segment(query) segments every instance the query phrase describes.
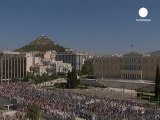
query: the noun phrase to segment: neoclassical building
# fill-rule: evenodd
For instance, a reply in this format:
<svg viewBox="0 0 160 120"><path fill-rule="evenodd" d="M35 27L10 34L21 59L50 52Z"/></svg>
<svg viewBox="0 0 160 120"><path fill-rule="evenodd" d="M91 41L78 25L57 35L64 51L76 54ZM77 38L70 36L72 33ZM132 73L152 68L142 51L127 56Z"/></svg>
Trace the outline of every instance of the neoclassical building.
<svg viewBox="0 0 160 120"><path fill-rule="evenodd" d="M146 55L134 52L129 53L124 55L115 55L103 57L97 58L94 61L94 75L98 78L118 78L123 79L140 80L155 80L157 63L159 66L160 64L160 57L156 56L154 56Z"/></svg>
<svg viewBox="0 0 160 120"><path fill-rule="evenodd" d="M1 81L11 80L13 78L24 78L22 77L26 76L26 55L24 54L22 54L18 52L2 51L0 53L0 81L3 82Z"/></svg>

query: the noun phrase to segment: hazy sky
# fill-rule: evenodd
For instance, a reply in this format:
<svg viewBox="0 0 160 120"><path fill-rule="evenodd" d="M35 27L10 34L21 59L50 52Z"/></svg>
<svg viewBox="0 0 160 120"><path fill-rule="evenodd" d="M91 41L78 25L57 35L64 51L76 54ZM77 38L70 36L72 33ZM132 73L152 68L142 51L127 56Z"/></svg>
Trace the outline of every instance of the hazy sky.
<svg viewBox="0 0 160 120"><path fill-rule="evenodd" d="M46 35L54 41L66 47L97 52L106 54L113 53L124 53L132 51L148 52L149 51L160 50L160 0L0 0L0 49L5 48L15 49L29 43L36 38L42 34ZM138 12L141 7L146 7L150 14L146 17L151 19L152 21L148 23L144 22L136 22L136 19L140 19ZM130 48L131 44L134 44L134 47Z"/></svg>

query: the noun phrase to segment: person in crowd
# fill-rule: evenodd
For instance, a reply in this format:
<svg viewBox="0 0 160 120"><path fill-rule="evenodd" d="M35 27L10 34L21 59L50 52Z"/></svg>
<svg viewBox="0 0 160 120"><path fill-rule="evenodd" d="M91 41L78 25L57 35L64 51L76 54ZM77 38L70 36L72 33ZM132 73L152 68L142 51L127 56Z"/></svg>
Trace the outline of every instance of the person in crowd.
<svg viewBox="0 0 160 120"><path fill-rule="evenodd" d="M75 116L77 116L83 118L87 120L124 120L122 119L129 120L159 120L160 118L160 107L146 103L139 103L134 101L124 100L112 99L104 97L90 96L84 95L80 93L70 92L69 92L59 89L48 90L44 88L40 88L27 82L21 82L17 83L9 83L11 84L4 83L0 83L0 96L3 97L7 98L17 104L20 108L20 109L25 107L29 104L34 104L38 106L41 110L43 114L55 120L71 120L75 118ZM17 116L21 116L21 114L17 114ZM18 112L23 113L21 110Z"/></svg>

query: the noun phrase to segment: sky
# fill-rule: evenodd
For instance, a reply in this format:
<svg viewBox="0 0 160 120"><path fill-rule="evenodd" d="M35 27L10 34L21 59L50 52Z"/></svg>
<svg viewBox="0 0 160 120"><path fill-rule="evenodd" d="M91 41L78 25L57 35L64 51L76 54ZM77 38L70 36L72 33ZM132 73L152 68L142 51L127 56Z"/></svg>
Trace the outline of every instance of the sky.
<svg viewBox="0 0 160 120"><path fill-rule="evenodd" d="M0 0L0 49L4 49L8 48L11 50L21 47L29 43L34 40L41 35L46 35L50 38L55 42L68 48L72 48L80 50L92 51L95 52L105 54L126 53L131 51L146 52L160 50L160 0ZM141 19L138 13L139 9L143 7L148 8L148 16L144 19L151 19L151 22L137 22L136 19Z"/></svg>

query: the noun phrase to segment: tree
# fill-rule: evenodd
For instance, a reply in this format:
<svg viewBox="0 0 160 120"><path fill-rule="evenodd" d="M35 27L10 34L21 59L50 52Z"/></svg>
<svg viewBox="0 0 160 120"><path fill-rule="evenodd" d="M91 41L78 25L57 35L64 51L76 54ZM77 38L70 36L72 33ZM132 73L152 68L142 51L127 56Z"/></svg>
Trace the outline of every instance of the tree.
<svg viewBox="0 0 160 120"><path fill-rule="evenodd" d="M88 74L89 75L93 75L94 67L93 69L93 64L84 64L82 67L82 71L80 72L84 75Z"/></svg>
<svg viewBox="0 0 160 120"><path fill-rule="evenodd" d="M79 84L79 80L77 78L77 74L75 69L73 67L72 72L68 72L67 79L67 84L68 88L76 88Z"/></svg>
<svg viewBox="0 0 160 120"><path fill-rule="evenodd" d="M30 70L34 75L36 71L36 67L34 66L30 66L29 70Z"/></svg>
<svg viewBox="0 0 160 120"><path fill-rule="evenodd" d="M155 98L158 98L158 96L160 92L160 73L158 64L157 63L156 74L155 87L155 92L154 90L155 94Z"/></svg>
<svg viewBox="0 0 160 120"><path fill-rule="evenodd" d="M38 107L34 104L30 105L28 105L27 108L27 116L29 119L30 120L39 120L40 119L40 115L41 113L39 107Z"/></svg>
<svg viewBox="0 0 160 120"><path fill-rule="evenodd" d="M58 77L59 76L55 73L52 73L50 77L51 80L57 79Z"/></svg>

